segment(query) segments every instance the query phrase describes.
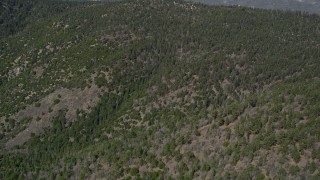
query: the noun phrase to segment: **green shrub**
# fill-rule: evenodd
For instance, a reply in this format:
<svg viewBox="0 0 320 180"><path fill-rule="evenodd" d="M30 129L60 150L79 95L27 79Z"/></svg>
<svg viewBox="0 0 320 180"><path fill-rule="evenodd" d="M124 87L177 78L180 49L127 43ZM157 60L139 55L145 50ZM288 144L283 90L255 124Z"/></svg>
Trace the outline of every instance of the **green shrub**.
<svg viewBox="0 0 320 180"><path fill-rule="evenodd" d="M210 171L211 168L209 164L208 163L204 163L201 168L202 171Z"/></svg>
<svg viewBox="0 0 320 180"><path fill-rule="evenodd" d="M60 100L59 99L55 99L54 102L54 104L56 104L60 103Z"/></svg>
<svg viewBox="0 0 320 180"><path fill-rule="evenodd" d="M131 167L130 174L132 176L137 176L139 173L139 169L136 167L132 168Z"/></svg>
<svg viewBox="0 0 320 180"><path fill-rule="evenodd" d="M36 104L35 102L35 107L40 107L41 105L40 101L39 103L38 101Z"/></svg>
<svg viewBox="0 0 320 180"><path fill-rule="evenodd" d="M294 145L293 151L292 149L291 155L294 160L296 163L300 162L301 157L300 154L300 153L296 147Z"/></svg>

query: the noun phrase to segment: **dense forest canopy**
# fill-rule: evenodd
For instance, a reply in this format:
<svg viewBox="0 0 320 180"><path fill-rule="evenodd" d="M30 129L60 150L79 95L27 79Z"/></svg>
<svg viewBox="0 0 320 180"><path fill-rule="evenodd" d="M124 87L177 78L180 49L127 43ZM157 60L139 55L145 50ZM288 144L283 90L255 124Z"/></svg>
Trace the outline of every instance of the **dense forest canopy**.
<svg viewBox="0 0 320 180"><path fill-rule="evenodd" d="M78 5L78 3L72 2L59 1L49 0L0 0L0 38L6 36L11 35L17 32L26 26L34 21L38 21L40 20L62 12L74 6Z"/></svg>
<svg viewBox="0 0 320 180"><path fill-rule="evenodd" d="M6 10L5 3L12 3L11 10L1 11L0 68L0 179L168 179L320 179L320 173L320 76L320 16L306 13L256 9L241 7L211 6L176 0L128 0L105 3L99 2L78 3L74 2L30 1L2 1L1 7Z"/></svg>

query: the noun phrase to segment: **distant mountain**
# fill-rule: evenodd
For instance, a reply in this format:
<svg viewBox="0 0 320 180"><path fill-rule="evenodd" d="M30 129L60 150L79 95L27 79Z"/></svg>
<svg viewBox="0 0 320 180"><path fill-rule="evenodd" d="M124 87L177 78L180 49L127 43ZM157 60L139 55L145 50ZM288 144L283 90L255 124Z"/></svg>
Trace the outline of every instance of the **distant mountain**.
<svg viewBox="0 0 320 180"><path fill-rule="evenodd" d="M260 8L273 9L281 9L299 11L304 11L312 13L320 14L320 1L318 0L194 0L194 1L208 4L223 5L238 5L252 7Z"/></svg>
<svg viewBox="0 0 320 180"><path fill-rule="evenodd" d="M256 8L269 9L291 10L292 11L300 11L318 14L320 14L320 0L185 0L188 1L199 2L201 3L215 5L237 5ZM76 1L80 2L89 1L122 1L120 0L64 0L67 1ZM179 1L181 0L175 0L177 1L175 2Z"/></svg>

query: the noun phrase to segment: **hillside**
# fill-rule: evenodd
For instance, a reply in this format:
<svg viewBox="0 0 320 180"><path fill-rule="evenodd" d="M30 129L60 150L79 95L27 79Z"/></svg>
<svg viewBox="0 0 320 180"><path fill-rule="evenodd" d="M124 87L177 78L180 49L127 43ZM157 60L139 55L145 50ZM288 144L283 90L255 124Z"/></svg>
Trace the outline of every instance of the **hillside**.
<svg viewBox="0 0 320 180"><path fill-rule="evenodd" d="M0 38L0 122L0 179L233 179L320 179L320 50L320 17L297 12L285 12L277 10L261 10L239 7L221 7L166 0L127 0L119 2L75 4L61 12L45 17L38 17L10 35Z"/></svg>
<svg viewBox="0 0 320 180"><path fill-rule="evenodd" d="M34 21L38 21L60 13L66 10L79 4L79 3L48 0L0 0L0 38L17 33L21 30L28 24L32 23Z"/></svg>

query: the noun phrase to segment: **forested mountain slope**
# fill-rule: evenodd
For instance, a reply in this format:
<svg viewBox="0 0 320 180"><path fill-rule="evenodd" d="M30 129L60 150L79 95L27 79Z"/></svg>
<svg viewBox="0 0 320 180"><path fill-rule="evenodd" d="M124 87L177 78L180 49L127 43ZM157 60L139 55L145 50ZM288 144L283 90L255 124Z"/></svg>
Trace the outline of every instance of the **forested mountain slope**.
<svg viewBox="0 0 320 180"><path fill-rule="evenodd" d="M0 39L0 103L1 124L0 129L0 179L118 179L148 179L227 179L281 179L285 178L302 179L319 179L320 173L320 58L320 16L274 10L260 10L236 7L218 7L175 1L126 0L121 2L80 4L53 16L34 21L17 33Z"/></svg>
<svg viewBox="0 0 320 180"><path fill-rule="evenodd" d="M14 34L23 29L26 25L35 21L49 17L62 12L66 10L79 4L79 3L48 0L0 0L0 38L3 37Z"/></svg>

